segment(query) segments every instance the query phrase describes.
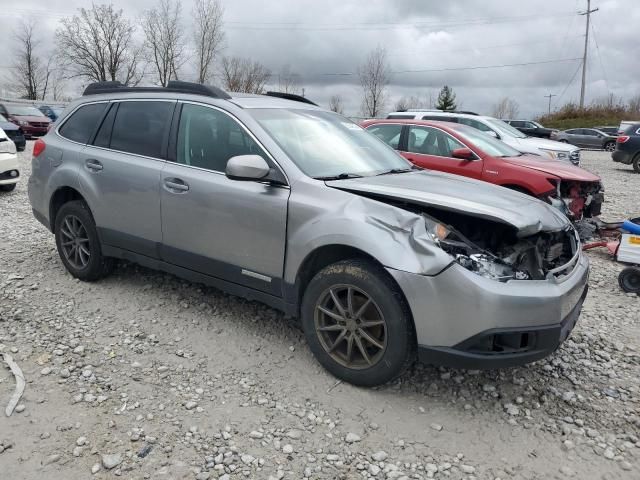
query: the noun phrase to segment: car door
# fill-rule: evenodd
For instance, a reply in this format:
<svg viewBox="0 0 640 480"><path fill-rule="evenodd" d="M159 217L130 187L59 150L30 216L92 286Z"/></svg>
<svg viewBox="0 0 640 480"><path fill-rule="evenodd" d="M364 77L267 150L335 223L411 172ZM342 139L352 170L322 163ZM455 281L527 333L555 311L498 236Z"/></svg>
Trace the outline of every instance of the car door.
<svg viewBox="0 0 640 480"><path fill-rule="evenodd" d="M260 155L274 168L279 168L272 158L243 125L226 111L212 106L184 102L180 107L170 146L170 161L165 164L161 177L162 259L168 263L281 297L286 238L286 228L289 187L261 182L231 180L225 176L226 162L234 156L251 154Z"/></svg>
<svg viewBox="0 0 640 480"><path fill-rule="evenodd" d="M602 141L603 143L602 137L599 132L593 129L582 129L583 140L585 148L598 148L596 149L602 148Z"/></svg>
<svg viewBox="0 0 640 480"><path fill-rule="evenodd" d="M90 205L103 243L157 259L162 238L160 216L160 175L164 161L170 121L176 102L157 100L150 101L137 100L112 103L93 141L80 152L80 158L82 171L80 178L82 189Z"/></svg>
<svg viewBox="0 0 640 480"><path fill-rule="evenodd" d="M574 145L578 146L582 146L581 144L583 140L581 134L581 129L571 129L566 131L565 130L565 134L567 142Z"/></svg>
<svg viewBox="0 0 640 480"><path fill-rule="evenodd" d="M482 175L483 163L481 159L471 160L454 158L452 153L454 150L468 147L443 130L433 127L411 125L408 130L407 152L403 152L403 156L420 167L447 172L473 178L480 179Z"/></svg>

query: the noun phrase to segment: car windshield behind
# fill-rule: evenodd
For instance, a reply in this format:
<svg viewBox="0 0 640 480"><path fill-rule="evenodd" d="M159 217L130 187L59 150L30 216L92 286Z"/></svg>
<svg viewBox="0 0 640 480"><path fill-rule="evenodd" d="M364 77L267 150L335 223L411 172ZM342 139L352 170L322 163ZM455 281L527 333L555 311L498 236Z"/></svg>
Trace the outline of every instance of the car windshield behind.
<svg viewBox="0 0 640 480"><path fill-rule="evenodd" d="M455 125L454 129L468 142L477 147L487 154L496 157L513 157L520 156L521 153L503 142L494 138L482 131L465 125Z"/></svg>
<svg viewBox="0 0 640 480"><path fill-rule="evenodd" d="M412 165L386 144L351 121L337 114L322 111L291 109L253 109L250 113L305 174L311 177L320 178L359 176L370 176L394 170L409 170Z"/></svg>
<svg viewBox="0 0 640 480"><path fill-rule="evenodd" d="M17 116L35 116L44 117L45 115L36 108L31 106L11 105L7 105L7 109L9 114Z"/></svg>
<svg viewBox="0 0 640 480"><path fill-rule="evenodd" d="M497 130L500 135L504 135L513 137L518 138L526 138L526 135L510 125L500 120L491 118L487 118L486 121L493 129Z"/></svg>

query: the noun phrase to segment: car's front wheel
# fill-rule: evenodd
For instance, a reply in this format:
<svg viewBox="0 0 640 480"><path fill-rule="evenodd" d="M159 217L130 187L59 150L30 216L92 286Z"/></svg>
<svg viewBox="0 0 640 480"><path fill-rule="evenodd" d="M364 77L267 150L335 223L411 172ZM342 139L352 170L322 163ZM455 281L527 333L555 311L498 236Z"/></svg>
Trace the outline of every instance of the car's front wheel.
<svg viewBox="0 0 640 480"><path fill-rule="evenodd" d="M113 259L103 256L94 220L88 207L83 201L72 201L63 205L57 213L55 223L55 234L56 244L61 260L68 271L75 277L84 281L95 281L109 274L113 267Z"/></svg>
<svg viewBox="0 0 640 480"><path fill-rule="evenodd" d="M301 311L303 329L310 348L320 363L335 376L352 384L363 386L373 386L385 383L400 375L414 359L416 341L410 312L402 293L385 270L368 260L348 260L329 265L318 273L310 282L304 294Z"/></svg>

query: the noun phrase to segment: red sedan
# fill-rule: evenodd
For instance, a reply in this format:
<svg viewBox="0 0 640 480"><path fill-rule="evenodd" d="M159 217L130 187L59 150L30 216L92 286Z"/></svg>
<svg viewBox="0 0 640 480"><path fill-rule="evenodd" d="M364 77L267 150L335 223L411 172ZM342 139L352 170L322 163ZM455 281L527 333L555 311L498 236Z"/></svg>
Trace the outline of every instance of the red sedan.
<svg viewBox="0 0 640 480"><path fill-rule="evenodd" d="M599 216L604 198L602 183L598 176L588 171L561 161L521 153L504 143L476 129L464 125L445 122L410 120L370 120L362 123L363 127L398 151L406 158L419 167L451 173L481 180L516 190L539 198L556 206L574 220Z"/></svg>

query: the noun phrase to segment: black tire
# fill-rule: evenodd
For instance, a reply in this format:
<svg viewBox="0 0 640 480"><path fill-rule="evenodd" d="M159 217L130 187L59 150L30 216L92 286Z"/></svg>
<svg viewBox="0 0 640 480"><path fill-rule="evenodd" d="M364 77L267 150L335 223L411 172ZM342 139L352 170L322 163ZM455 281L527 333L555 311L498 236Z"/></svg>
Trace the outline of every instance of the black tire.
<svg viewBox="0 0 640 480"><path fill-rule="evenodd" d="M620 287L627 293L633 293L640 294L640 267L627 267L620 272L618 279Z"/></svg>
<svg viewBox="0 0 640 480"><path fill-rule="evenodd" d="M634 171L637 173L640 173L640 154L637 154L634 159L632 163Z"/></svg>
<svg viewBox="0 0 640 480"><path fill-rule="evenodd" d="M568 140L564 139L559 140L560 143L564 143L567 144L568 142Z"/></svg>
<svg viewBox="0 0 640 480"><path fill-rule="evenodd" d="M339 262L328 266L315 275L306 288L301 307L301 322L309 347L319 362L331 373L338 378L355 385L369 387L383 384L399 376L415 359L416 343L414 328L410 311L402 293L386 271L372 262L358 259ZM320 317L327 318L319 309L324 299L330 299L332 290L346 288L353 290L351 308L347 307L353 315L359 294L361 299L370 298L368 310L362 311L362 315L350 317L352 326L343 328L345 332L352 328L343 340L343 344L332 353L327 352L327 336L330 332L320 333L316 327ZM360 325L377 323L369 319L375 317L375 312L380 313L384 326L372 327L365 332L359 327L353 327L355 321ZM367 337L383 343L385 348L380 348L367 341ZM346 355L350 361L354 357L353 368L343 363ZM333 357L342 354L342 362ZM357 305L359 311L366 301ZM355 361L359 358L361 364L357 365ZM376 336L376 330L383 338ZM353 349L348 351L349 343ZM337 337L343 334L335 332ZM366 352L363 356L363 345ZM364 314L369 317L365 321ZM337 326L339 321L334 320Z"/></svg>
<svg viewBox="0 0 640 480"><path fill-rule="evenodd" d="M64 266L72 276L84 281L95 281L108 275L113 270L114 259L102 256L101 246L93 217L86 203L82 201L72 201L65 204L59 209L55 221L55 236L57 249ZM88 258L84 266L74 265L74 260L67 257L63 248L63 242L68 242L70 237L64 233L68 231L64 224L67 220L80 223L86 241L83 237L84 250L89 252Z"/></svg>
<svg viewBox="0 0 640 480"><path fill-rule="evenodd" d="M605 151L610 152L616 151L615 150L616 146L616 142L611 141L606 143L605 143L603 147Z"/></svg>
<svg viewBox="0 0 640 480"><path fill-rule="evenodd" d="M15 183L11 184L8 184L0 185L0 191L3 192L9 192L13 191L16 187L17 184Z"/></svg>

